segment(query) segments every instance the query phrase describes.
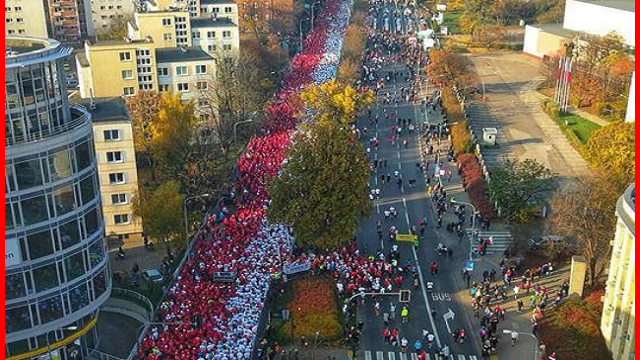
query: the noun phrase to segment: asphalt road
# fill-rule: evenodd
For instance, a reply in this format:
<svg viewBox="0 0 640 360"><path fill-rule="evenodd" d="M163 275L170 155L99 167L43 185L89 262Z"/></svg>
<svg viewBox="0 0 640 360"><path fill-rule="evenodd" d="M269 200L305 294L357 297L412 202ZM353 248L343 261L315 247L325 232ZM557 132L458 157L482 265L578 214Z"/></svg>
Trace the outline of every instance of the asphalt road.
<svg viewBox="0 0 640 360"><path fill-rule="evenodd" d="M375 300L368 298L363 306L359 306L358 317L365 324L357 358L368 360L396 359L411 358L412 350L406 355L400 353L400 349L384 343L382 335L383 325L382 313L389 312L391 302L397 305L396 319L391 321L390 328L398 327L400 338L408 338L411 350L415 341L422 338L422 330L426 329L436 335L435 347L448 345L455 360L475 360L480 352L476 341L470 341L469 335L465 344L453 344L450 333L454 329L463 328L472 336L470 320L461 303L457 299L461 294L459 285L461 281L460 272L468 255L469 243L464 239L461 244L443 229L436 229L434 212L431 203L426 194L426 182L423 174L417 170L415 164L421 162L419 146L419 131L410 134L403 130L403 135L397 140L395 145L391 145L391 126L395 124L395 119L385 120L383 109L396 113L398 118L411 118L413 124L419 125L417 117L422 121L424 114L412 103L401 103L384 106L379 95L378 102L371 111L374 118L379 113L380 120L377 126L369 124L367 115L359 121L359 129L368 128L368 135L361 135L366 146L371 148L370 159L387 159L387 166L373 173L370 185L372 189L380 188L381 197L373 202L372 214L363 224L357 235L361 251L371 255L380 249L387 255L392 245L388 239L389 226L395 225L401 234L408 234L412 225L418 226L420 219L427 217L428 226L420 246L415 250L411 242L397 242L401 256L400 265L407 260L419 264L420 288L414 288L411 277L406 275L403 289L412 289L409 307L409 323L401 323L399 314L402 307L396 296L386 296L381 302L381 315L376 316L373 309ZM383 223L383 241L379 240L376 228L377 219L384 219L384 210L392 206L397 210L397 218ZM400 188L394 181L382 185L379 174L389 174L393 177L396 170L404 180ZM440 257L435 250L439 242L453 247L453 258ZM409 86L400 75L397 82L385 86L385 90L393 91L401 86ZM406 73L406 66L399 64L389 64L382 71L386 73L391 68ZM440 270L436 276L431 275L429 266L433 260L439 264ZM381 140L378 149L367 144L372 136ZM432 124L440 119L438 110L428 118ZM432 292L426 290L426 284L429 280L435 284ZM444 313L454 313L454 318L445 321ZM408 184L410 179L416 179L416 186L411 188ZM409 145L405 148L401 143L404 138L409 139Z"/></svg>

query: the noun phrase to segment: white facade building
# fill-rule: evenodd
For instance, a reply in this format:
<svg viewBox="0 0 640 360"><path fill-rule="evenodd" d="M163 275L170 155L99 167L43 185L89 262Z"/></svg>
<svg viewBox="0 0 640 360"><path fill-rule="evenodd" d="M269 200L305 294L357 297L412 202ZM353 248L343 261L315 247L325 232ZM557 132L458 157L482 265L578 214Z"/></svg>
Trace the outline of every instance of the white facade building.
<svg viewBox="0 0 640 360"><path fill-rule="evenodd" d="M196 111L205 112L208 106L208 98L198 95L209 89L212 85L215 78L216 64L214 57L198 47L166 48L156 50L156 54L158 81L158 89L162 92L169 92L173 94L179 94L183 102L194 100Z"/></svg>
<svg viewBox="0 0 640 360"><path fill-rule="evenodd" d="M613 31L622 36L625 42L628 46L635 47L635 1L631 0L613 0L609 1L595 0L566 0L563 28L586 33L591 35L604 36Z"/></svg>
<svg viewBox="0 0 640 360"><path fill-rule="evenodd" d="M635 360L635 185L631 184L619 199L616 206L617 223L615 236L612 245L611 257L604 301L604 306L601 321L601 330L608 348L611 353L613 360Z"/></svg>

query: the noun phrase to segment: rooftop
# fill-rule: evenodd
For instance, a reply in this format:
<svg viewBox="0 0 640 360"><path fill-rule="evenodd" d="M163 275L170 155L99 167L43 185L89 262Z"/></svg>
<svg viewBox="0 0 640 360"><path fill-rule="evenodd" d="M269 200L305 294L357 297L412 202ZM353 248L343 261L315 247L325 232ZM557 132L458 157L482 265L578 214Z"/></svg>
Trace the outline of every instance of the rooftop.
<svg viewBox="0 0 640 360"><path fill-rule="evenodd" d="M576 0L581 2L588 3L605 7L612 8L625 11L633 12L635 13L635 0Z"/></svg>
<svg viewBox="0 0 640 360"><path fill-rule="evenodd" d="M201 0L200 4L203 5L215 5L232 4L236 4L236 2L232 0Z"/></svg>
<svg viewBox="0 0 640 360"><path fill-rule="evenodd" d="M185 47L181 48L164 48L156 49L156 59L157 63L183 62L188 61L208 60L212 60L214 58L199 47Z"/></svg>
<svg viewBox="0 0 640 360"><path fill-rule="evenodd" d="M562 37L570 39L584 34L580 32L564 28L561 24L534 24L530 26L532 26L540 29L541 31Z"/></svg>
<svg viewBox="0 0 640 360"><path fill-rule="evenodd" d="M126 38L113 40L105 40L95 41L85 40L91 46L108 46L127 45L131 45L149 43L153 43L153 39L150 37L143 39L130 39Z"/></svg>
<svg viewBox="0 0 640 360"><path fill-rule="evenodd" d="M102 98L94 98L93 101L95 105L92 110L92 100L87 98L86 99L78 98L72 98L71 101L82 105L88 109L92 116L92 122L96 123L114 121L125 121L130 122L131 120L127 110L125 100L120 97L106 97Z"/></svg>
<svg viewBox="0 0 640 360"><path fill-rule="evenodd" d="M24 36L5 36L5 69L27 66L38 63L48 61L54 61L67 56L72 52L71 48L64 46L59 42L53 39L40 38Z"/></svg>
<svg viewBox="0 0 640 360"><path fill-rule="evenodd" d="M224 17L219 17L216 19L209 17L203 17L199 18L192 18L190 21L192 28L196 27L238 27L230 18Z"/></svg>

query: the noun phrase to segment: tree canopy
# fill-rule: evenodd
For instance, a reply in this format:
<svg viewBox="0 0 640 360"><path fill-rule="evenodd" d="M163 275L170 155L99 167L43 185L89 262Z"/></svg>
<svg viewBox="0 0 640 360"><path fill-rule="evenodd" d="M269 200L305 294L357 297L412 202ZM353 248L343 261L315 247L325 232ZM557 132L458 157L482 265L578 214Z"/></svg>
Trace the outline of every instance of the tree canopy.
<svg viewBox="0 0 640 360"><path fill-rule="evenodd" d="M349 85L344 85L335 80L318 85L310 85L302 92L300 96L306 107L312 111L315 121L320 122L332 122L344 125L351 125L360 114L374 102L375 96L372 91L364 92L359 92L353 87Z"/></svg>
<svg viewBox="0 0 640 360"><path fill-rule="evenodd" d="M489 199L493 203L497 202L505 215L510 220L516 222L525 222L529 220L533 207L540 205L544 194L555 189L555 176L553 172L540 163L533 159L518 160L516 159L508 159L500 166L490 169L491 179L489 183Z"/></svg>
<svg viewBox="0 0 640 360"><path fill-rule="evenodd" d="M583 178L556 192L551 201L552 210L550 220L551 231L560 235L564 235L570 238L569 243L573 245L573 252L584 256L589 267L588 278L591 285L596 284L603 274L610 255L610 242L613 238L616 219L614 215L617 198L621 195L624 189L606 177L599 175ZM575 239L575 243L570 241Z"/></svg>
<svg viewBox="0 0 640 360"><path fill-rule="evenodd" d="M304 246L333 247L349 239L358 226L359 215L370 210L368 195L368 183L370 175L369 164L362 146L355 138L353 133L328 120L305 125L302 131L294 137L292 146L288 151L287 162L283 165L281 174L272 180L268 188L272 201L267 213L271 220L292 224L298 245Z"/></svg>
<svg viewBox="0 0 640 360"><path fill-rule="evenodd" d="M194 133L196 128L197 120L194 114L194 107L193 103L183 103L179 95L173 96L165 93L160 100L158 116L149 126L149 130L151 138L150 143L151 152L161 168L171 174L173 179L178 179L185 166L193 152Z"/></svg>
<svg viewBox="0 0 640 360"><path fill-rule="evenodd" d="M180 192L180 184L175 181L168 181L159 186L156 190L152 192L142 191L133 198L133 210L135 215L141 217L143 221L145 232L150 238L165 242L180 238L184 231L183 217L181 216L184 197Z"/></svg>
<svg viewBox="0 0 640 360"><path fill-rule="evenodd" d="M585 146L584 156L588 163L597 171L616 183L620 187L624 187L634 180L635 176L635 128L634 123L628 122L614 122L595 131L590 138Z"/></svg>

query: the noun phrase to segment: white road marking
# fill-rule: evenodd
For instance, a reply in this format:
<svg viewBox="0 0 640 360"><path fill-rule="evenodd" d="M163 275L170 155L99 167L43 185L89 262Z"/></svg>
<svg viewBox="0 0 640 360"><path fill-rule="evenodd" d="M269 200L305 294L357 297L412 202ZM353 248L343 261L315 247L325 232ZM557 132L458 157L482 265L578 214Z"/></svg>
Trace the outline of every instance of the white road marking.
<svg viewBox="0 0 640 360"><path fill-rule="evenodd" d="M433 333L435 336L436 343L440 349L442 347L439 335L433 318L431 309L427 295L424 278L422 273L421 266L417 266L418 274L420 281L422 295L426 306L427 312L427 316L432 327ZM411 228L408 213L408 209L405 198L402 198L405 211L407 226L409 230ZM414 259L416 265L419 265L419 262L415 246L411 246Z"/></svg>
<svg viewBox="0 0 640 360"><path fill-rule="evenodd" d="M378 351L377 350L376 355L377 360L384 360L384 355L382 351Z"/></svg>

